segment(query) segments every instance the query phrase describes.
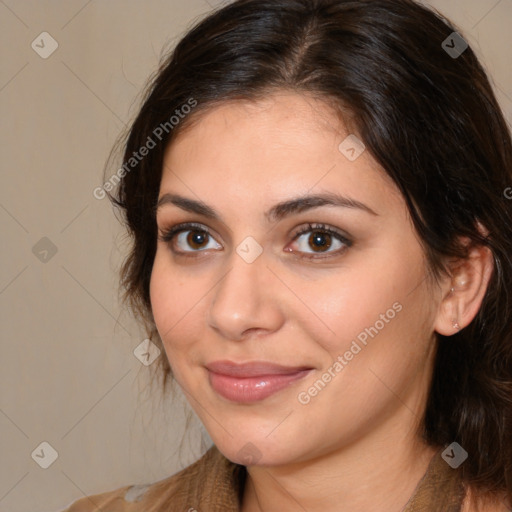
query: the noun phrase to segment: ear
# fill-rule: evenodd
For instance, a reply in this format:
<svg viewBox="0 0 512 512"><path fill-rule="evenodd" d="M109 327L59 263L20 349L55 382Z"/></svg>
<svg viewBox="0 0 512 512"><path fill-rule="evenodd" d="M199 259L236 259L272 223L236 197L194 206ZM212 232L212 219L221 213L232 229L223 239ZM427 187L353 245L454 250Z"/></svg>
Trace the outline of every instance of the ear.
<svg viewBox="0 0 512 512"><path fill-rule="evenodd" d="M455 261L450 270L450 275L445 278L441 285L442 298L434 325L435 331L446 336L450 336L458 332L469 324L477 314L480 308L490 280L494 266L492 252L488 247L480 245L471 248L467 259Z"/></svg>

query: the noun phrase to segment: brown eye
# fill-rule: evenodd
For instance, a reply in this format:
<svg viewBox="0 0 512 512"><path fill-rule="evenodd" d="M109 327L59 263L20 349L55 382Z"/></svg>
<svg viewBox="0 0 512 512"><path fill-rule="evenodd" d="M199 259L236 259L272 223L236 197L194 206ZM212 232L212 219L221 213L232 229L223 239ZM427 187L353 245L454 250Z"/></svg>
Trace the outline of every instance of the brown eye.
<svg viewBox="0 0 512 512"><path fill-rule="evenodd" d="M183 254L192 255L198 252L202 252L207 249L219 249L223 247L219 244L211 245L215 240L209 231L200 225L186 223L175 226L168 230L162 232L159 238L162 241L168 243L172 251L178 254Z"/></svg>
<svg viewBox="0 0 512 512"><path fill-rule="evenodd" d="M222 248L219 243L215 245L215 240L208 232L201 229L183 229L172 237L176 239L172 241L174 246L178 246L175 252L180 253L188 253L201 252L207 249L217 249Z"/></svg>
<svg viewBox="0 0 512 512"><path fill-rule="evenodd" d="M304 254L304 258L315 258L314 254L325 254L327 257L331 255L335 256L340 254L353 244L351 240L333 228L328 227L323 224L317 225L309 224L297 233L294 238L294 243L297 247L296 251Z"/></svg>

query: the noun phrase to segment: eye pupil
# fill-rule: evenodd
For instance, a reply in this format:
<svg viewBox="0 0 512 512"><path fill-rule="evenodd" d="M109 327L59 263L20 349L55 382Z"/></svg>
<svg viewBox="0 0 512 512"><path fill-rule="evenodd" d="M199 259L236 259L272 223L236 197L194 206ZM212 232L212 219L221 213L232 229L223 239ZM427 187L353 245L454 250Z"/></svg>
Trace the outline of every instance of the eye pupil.
<svg viewBox="0 0 512 512"><path fill-rule="evenodd" d="M313 245L313 249L318 252L323 252L321 251L317 251L318 248L322 249L326 248L327 250L331 245L331 239L330 241L331 236L329 234L316 231L310 235L309 240Z"/></svg>

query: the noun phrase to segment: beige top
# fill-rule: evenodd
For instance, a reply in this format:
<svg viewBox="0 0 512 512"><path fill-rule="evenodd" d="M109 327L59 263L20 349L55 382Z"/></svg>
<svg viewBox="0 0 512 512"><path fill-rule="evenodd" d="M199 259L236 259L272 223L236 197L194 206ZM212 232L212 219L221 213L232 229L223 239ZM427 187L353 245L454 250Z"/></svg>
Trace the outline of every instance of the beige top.
<svg viewBox="0 0 512 512"><path fill-rule="evenodd" d="M127 486L109 492L85 497L78 500L62 512L239 512L244 485L247 472L245 466L236 464L228 460L214 444L200 459L172 476L152 484ZM425 473L402 512L461 512L464 493L459 471L450 467L441 457L442 448L433 457Z"/></svg>

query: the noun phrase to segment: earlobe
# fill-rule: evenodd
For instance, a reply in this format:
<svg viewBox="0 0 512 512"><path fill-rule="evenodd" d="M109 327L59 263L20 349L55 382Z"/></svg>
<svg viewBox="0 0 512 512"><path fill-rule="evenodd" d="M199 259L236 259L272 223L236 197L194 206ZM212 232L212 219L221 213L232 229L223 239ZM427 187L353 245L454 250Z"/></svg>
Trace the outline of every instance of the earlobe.
<svg viewBox="0 0 512 512"><path fill-rule="evenodd" d="M434 326L434 330L440 334L447 336L455 334L471 323L481 307L493 270L493 258L491 250L484 246L476 246L469 250L468 259L458 261L456 265L452 267L450 276L442 283L442 291L443 297L441 301Z"/></svg>

